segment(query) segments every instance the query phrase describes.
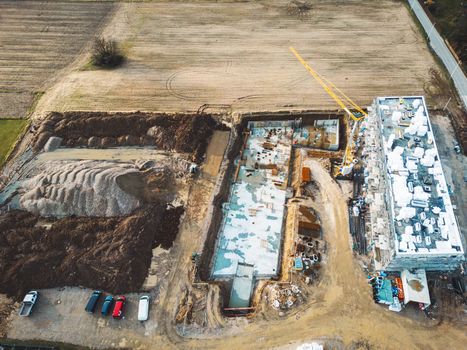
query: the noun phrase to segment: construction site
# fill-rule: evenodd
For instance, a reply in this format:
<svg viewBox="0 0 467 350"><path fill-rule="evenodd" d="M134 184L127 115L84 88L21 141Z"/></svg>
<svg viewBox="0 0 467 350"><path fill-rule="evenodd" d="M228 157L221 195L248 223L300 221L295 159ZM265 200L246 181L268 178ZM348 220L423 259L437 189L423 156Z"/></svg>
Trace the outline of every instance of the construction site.
<svg viewBox="0 0 467 350"><path fill-rule="evenodd" d="M0 134L2 141L0 171L0 349L228 349L462 349L467 342L465 255L467 232L467 172L465 126L467 105L451 72L429 47L428 34L411 2L397 1L227 1L81 2L0 2ZM103 68L93 64L98 40L118 50L122 62ZM14 138L7 131L18 120Z"/></svg>

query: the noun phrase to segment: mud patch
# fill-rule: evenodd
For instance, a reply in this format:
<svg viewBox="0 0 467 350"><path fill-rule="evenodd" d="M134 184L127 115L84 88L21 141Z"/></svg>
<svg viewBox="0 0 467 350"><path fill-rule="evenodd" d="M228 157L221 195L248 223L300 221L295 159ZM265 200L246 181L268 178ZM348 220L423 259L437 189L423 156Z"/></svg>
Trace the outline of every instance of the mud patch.
<svg viewBox="0 0 467 350"><path fill-rule="evenodd" d="M151 171L128 173L121 175L116 178L116 182L122 190L140 200L147 203L151 203L160 200L171 201L173 199L176 188L175 180L172 172L171 172L166 169L158 172Z"/></svg>
<svg viewBox="0 0 467 350"><path fill-rule="evenodd" d="M71 286L85 286L90 288L101 289L114 293L125 293L139 290L145 280L152 256L152 249L159 245L166 249L171 247L177 234L180 218L184 211L183 207L169 208L161 204L154 204L123 218L93 218L71 217L54 221L49 229L37 225L39 217L24 211L12 211L0 216L0 291L14 297L21 298L27 290Z"/></svg>

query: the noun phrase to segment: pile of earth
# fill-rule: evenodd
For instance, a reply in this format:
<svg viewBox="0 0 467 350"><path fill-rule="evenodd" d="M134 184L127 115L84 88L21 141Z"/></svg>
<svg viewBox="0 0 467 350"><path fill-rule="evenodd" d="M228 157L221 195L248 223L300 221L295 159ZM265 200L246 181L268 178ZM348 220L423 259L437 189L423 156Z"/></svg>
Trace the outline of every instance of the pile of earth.
<svg viewBox="0 0 467 350"><path fill-rule="evenodd" d="M34 151L40 151L52 135L63 139L62 146L69 147L81 147L102 148L120 146L155 146L160 149L192 154L192 161L201 162L207 146L214 130L226 128L210 115L188 114L177 114L173 115L157 113L111 113L89 112L71 112L61 113L53 112L38 127L34 142Z"/></svg>
<svg viewBox="0 0 467 350"><path fill-rule="evenodd" d="M152 255L152 249L159 245L164 248L170 248L178 232L180 218L184 211L183 207L168 208L165 204L154 204L125 217L103 218L70 217L57 220L49 227L41 224L40 217L25 211L14 210L0 216L0 292L21 299L28 290L69 286L83 286L115 293L125 293L139 290L146 278Z"/></svg>
<svg viewBox="0 0 467 350"><path fill-rule="evenodd" d="M23 209L36 214L47 217L81 216L108 217L127 215L143 205L161 201L170 202L175 199L174 174L167 168L140 170L131 163L84 160L86 161L48 161L35 167L38 174L24 180L15 183L15 191L11 191L7 188L4 192L0 191L0 196L3 196L3 205L9 205L14 209Z"/></svg>

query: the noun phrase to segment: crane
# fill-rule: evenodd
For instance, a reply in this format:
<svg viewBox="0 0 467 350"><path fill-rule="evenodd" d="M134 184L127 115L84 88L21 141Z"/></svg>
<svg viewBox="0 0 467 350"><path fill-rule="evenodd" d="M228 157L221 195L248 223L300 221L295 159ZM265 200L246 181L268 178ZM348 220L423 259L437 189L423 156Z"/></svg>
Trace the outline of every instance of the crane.
<svg viewBox="0 0 467 350"><path fill-rule="evenodd" d="M353 167L353 158L352 153L354 146L354 136L359 122L367 116L367 113L331 82L325 78L321 76L314 70L308 64L293 47L288 48L313 77L323 88L328 94L348 115L354 122L353 125L344 155L343 160L338 175L348 175Z"/></svg>

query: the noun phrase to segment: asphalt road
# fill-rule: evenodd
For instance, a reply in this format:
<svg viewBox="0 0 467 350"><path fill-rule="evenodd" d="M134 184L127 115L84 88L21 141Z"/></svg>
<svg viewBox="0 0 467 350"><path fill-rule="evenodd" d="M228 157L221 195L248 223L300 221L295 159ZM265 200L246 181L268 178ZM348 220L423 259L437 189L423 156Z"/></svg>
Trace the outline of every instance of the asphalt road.
<svg viewBox="0 0 467 350"><path fill-rule="evenodd" d="M454 56L452 54L439 33L417 0L408 0L409 4L423 27L429 38L429 41L432 48L442 61L448 71L461 98L465 109L467 109L467 79L465 75Z"/></svg>

